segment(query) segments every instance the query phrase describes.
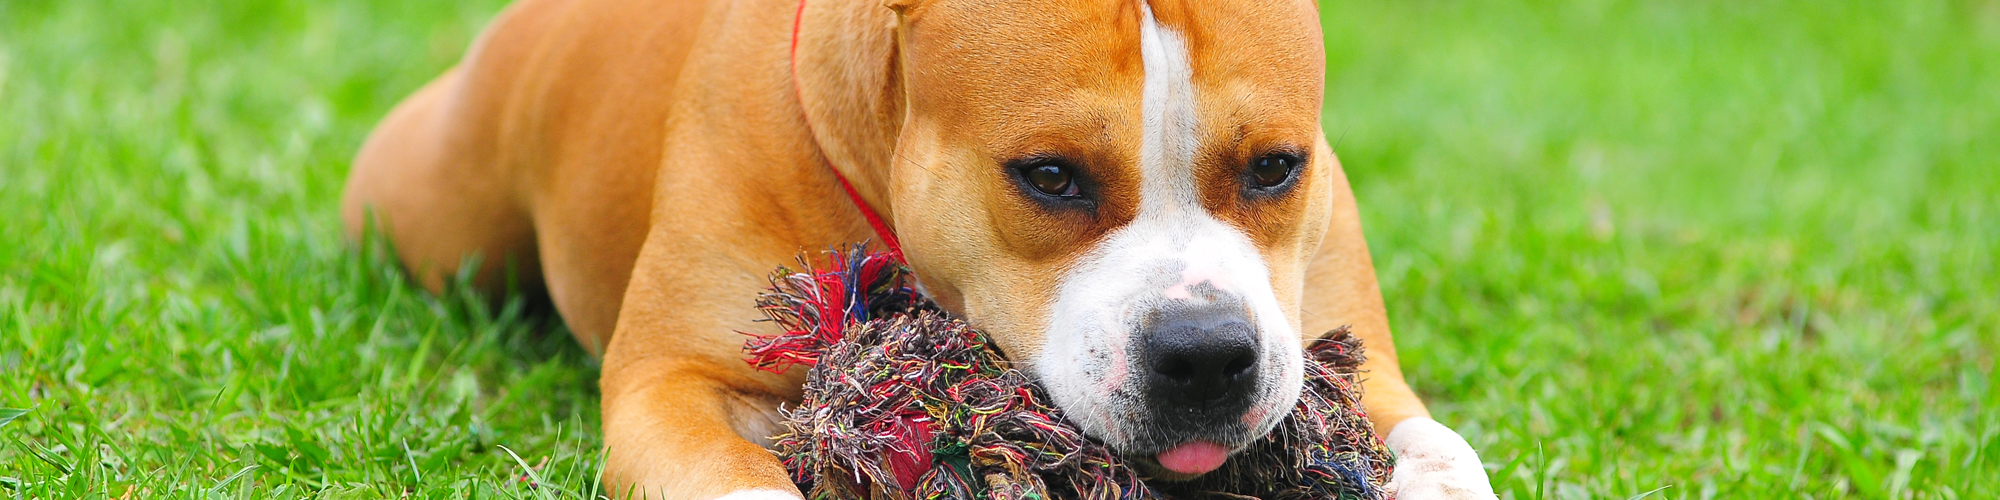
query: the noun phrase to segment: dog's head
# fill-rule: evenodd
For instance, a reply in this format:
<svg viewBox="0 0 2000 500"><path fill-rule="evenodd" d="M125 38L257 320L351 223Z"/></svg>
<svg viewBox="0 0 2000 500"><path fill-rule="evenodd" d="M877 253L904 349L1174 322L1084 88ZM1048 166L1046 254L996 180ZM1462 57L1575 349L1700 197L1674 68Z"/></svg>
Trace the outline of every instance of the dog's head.
<svg viewBox="0 0 2000 500"><path fill-rule="evenodd" d="M1324 66L1318 15L1311 0L1083 0L1071 1L916 0L900 3L898 38L906 107L890 187L900 237L928 292L987 332L1046 386L1059 406L1088 432L1128 456L1148 458L1181 475L1202 474L1274 427L1299 397L1302 369L1299 300L1305 266L1328 226L1334 160L1319 124Z"/></svg>

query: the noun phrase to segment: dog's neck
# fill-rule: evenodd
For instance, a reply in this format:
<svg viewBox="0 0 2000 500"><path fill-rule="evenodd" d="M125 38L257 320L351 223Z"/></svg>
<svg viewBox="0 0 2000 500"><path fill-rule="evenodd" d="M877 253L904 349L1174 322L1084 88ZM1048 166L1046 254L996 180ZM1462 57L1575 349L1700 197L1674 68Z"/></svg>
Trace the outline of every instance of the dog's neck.
<svg viewBox="0 0 2000 500"><path fill-rule="evenodd" d="M865 201L893 226L891 163L893 158L905 111L896 36L899 21L897 12L874 0L806 0L798 22L794 43L793 80L809 126L822 154L848 181Z"/></svg>

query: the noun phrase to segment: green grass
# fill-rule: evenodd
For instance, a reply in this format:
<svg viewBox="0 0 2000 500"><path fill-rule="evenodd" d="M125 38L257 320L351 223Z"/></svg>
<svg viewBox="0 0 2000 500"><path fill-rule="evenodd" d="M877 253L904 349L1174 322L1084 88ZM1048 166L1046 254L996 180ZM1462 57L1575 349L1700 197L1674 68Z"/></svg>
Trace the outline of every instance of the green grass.
<svg viewBox="0 0 2000 500"><path fill-rule="evenodd" d="M2000 377L1993 368L2000 344L2000 5L1997 1L1378 2L1324 0L1330 60L1326 121L1357 189L1407 371L1439 416L1480 448L1505 498L1706 498L1992 498L2000 495ZM553 324L458 296L431 298L399 277L377 248L357 253L340 244L334 208L350 153L388 106L449 64L502 2L0 0L0 385L0 406L28 410L0 427L0 495L37 498L589 497L599 447L595 365Z"/></svg>

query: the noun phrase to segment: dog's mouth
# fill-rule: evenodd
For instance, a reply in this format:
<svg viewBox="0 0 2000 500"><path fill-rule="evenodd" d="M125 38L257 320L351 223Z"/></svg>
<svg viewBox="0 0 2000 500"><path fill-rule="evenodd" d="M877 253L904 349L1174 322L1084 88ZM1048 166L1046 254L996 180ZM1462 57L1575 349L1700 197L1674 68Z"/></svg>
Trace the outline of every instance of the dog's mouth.
<svg viewBox="0 0 2000 500"><path fill-rule="evenodd" d="M1204 440L1192 440L1174 447L1155 453L1125 456L1127 464L1143 472L1150 478L1165 481L1190 481L1221 468L1235 452L1236 448Z"/></svg>
<svg viewBox="0 0 2000 500"><path fill-rule="evenodd" d="M1038 359L1031 370L1071 421L1152 476L1167 480L1189 480L1221 468L1233 454L1267 435L1297 403L1302 383L1303 357L1284 342L1255 331L1237 332L1248 345L1181 342L1192 347L1148 345L1173 336L1158 333L1140 339L1081 346L1057 351L1068 356ZM1227 328L1209 328L1204 324L1182 338L1208 339ZM1209 353L1221 351L1224 355L1203 359Z"/></svg>
<svg viewBox="0 0 2000 500"><path fill-rule="evenodd" d="M1097 436L1130 462L1154 478L1162 480L1192 480L1224 466L1230 457L1264 437L1274 427L1264 421L1267 406L1276 406L1271 397L1255 404L1233 404L1227 408L1177 408L1155 404L1148 410L1119 419L1125 422L1110 427L1137 432L1111 432L1123 436Z"/></svg>
<svg viewBox="0 0 2000 500"><path fill-rule="evenodd" d="M1231 448L1208 441L1194 440L1177 446L1153 456L1153 462L1170 472L1182 475L1197 476L1220 468L1232 453Z"/></svg>

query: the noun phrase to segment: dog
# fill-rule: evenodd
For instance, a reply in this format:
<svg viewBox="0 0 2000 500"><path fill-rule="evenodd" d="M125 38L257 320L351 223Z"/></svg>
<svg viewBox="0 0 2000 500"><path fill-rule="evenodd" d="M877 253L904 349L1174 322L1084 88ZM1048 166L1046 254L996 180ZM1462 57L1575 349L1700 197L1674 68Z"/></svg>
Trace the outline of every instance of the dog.
<svg viewBox="0 0 2000 500"><path fill-rule="evenodd" d="M804 370L768 374L744 363L741 332L770 333L751 305L771 269L802 254L861 240L902 253L926 294L982 330L1035 377L1077 425L1162 479L1197 477L1271 429L1299 397L1303 340L1348 324L1369 346L1364 408L1399 459L1390 487L1404 500L1494 498L1481 463L1465 439L1432 419L1402 376L1351 189L1321 127L1325 56L1315 3L1304 0L520 0L496 18L459 63L393 109L357 153L340 208L350 239L379 226L412 278L436 293L463 270L481 290L497 291L510 279L546 293L579 342L600 359L607 488L624 496L679 499L795 499L801 496L770 450L780 405L799 399Z"/></svg>

